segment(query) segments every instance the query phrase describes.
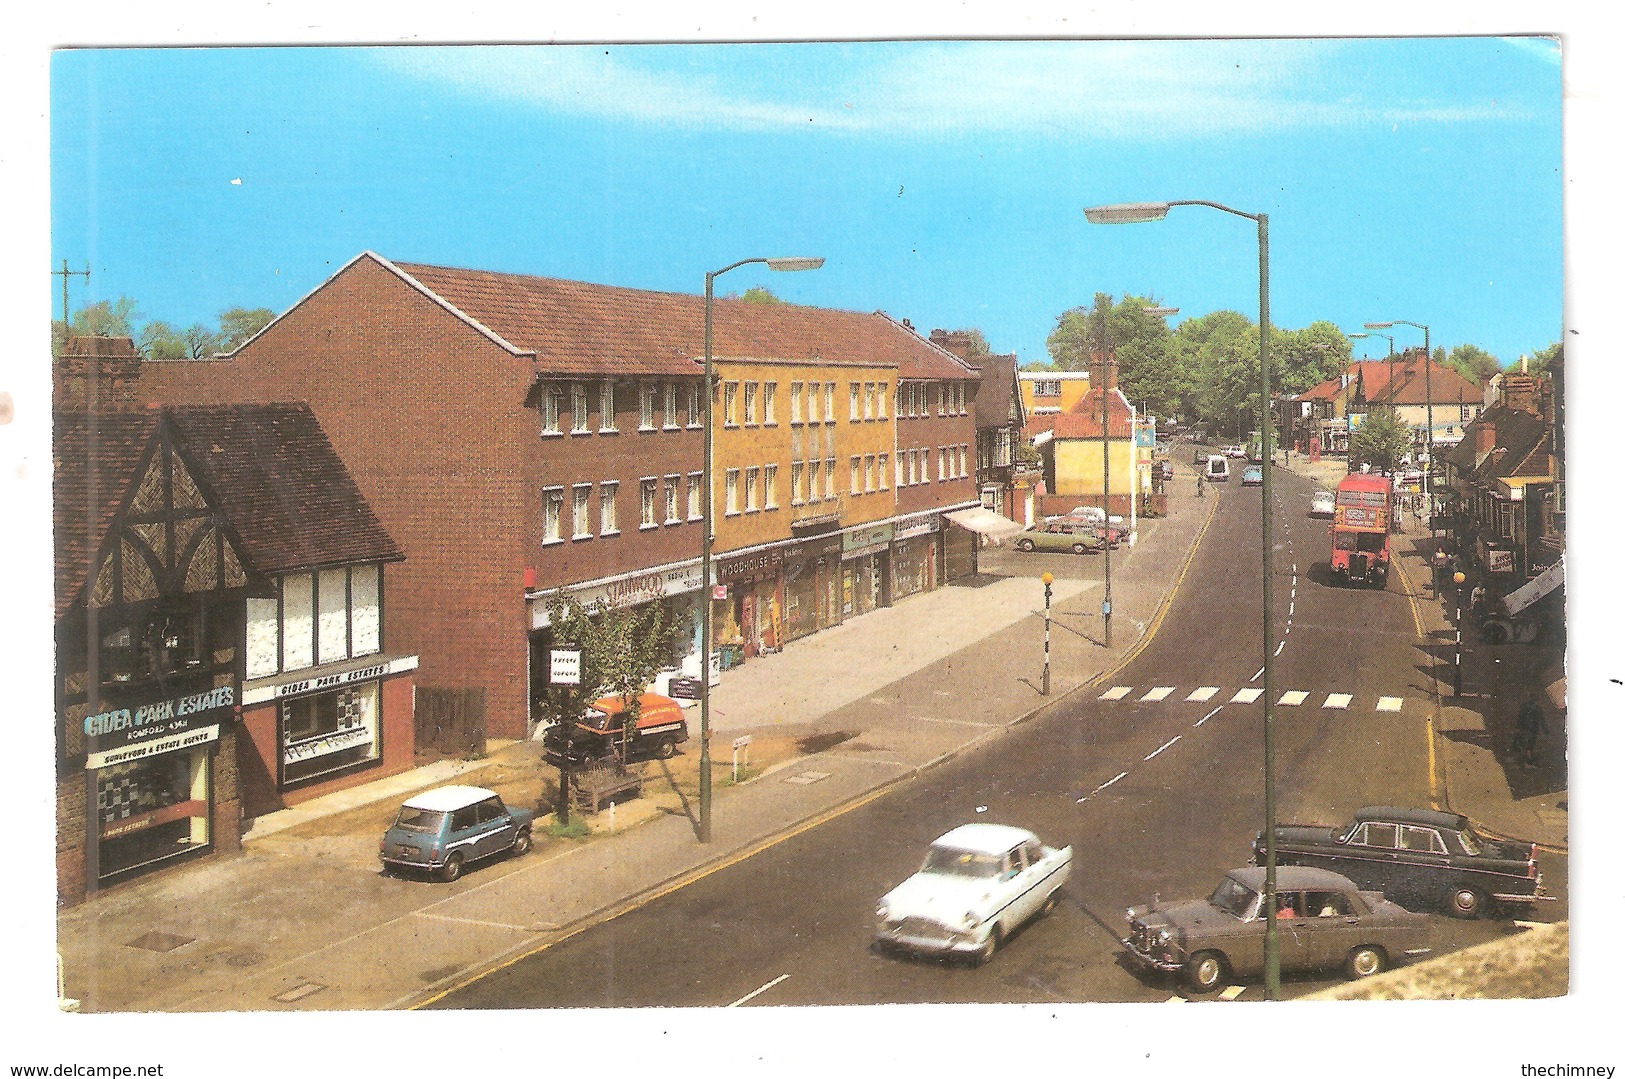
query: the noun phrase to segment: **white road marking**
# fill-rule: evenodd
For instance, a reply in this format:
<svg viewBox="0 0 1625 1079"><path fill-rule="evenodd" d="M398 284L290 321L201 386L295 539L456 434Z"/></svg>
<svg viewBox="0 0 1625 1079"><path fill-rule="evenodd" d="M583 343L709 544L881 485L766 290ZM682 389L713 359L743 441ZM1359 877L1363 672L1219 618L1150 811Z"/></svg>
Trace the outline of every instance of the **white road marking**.
<svg viewBox="0 0 1625 1079"><path fill-rule="evenodd" d="M1308 691L1286 691L1277 702L1277 706L1297 706L1302 704L1308 695Z"/></svg>
<svg viewBox="0 0 1625 1079"><path fill-rule="evenodd" d="M1099 785L1088 795L1076 800L1079 805L1089 797L1096 794L1127 776L1128 772L1124 771L1119 773L1111 779Z"/></svg>
<svg viewBox="0 0 1625 1079"><path fill-rule="evenodd" d="M432 919L523 932L530 928L526 926L501 922L457 917L448 915L427 913L423 911L412 912L414 916Z"/></svg>
<svg viewBox="0 0 1625 1079"><path fill-rule="evenodd" d="M1261 695L1263 690L1255 688L1246 688L1238 691L1231 699L1230 703L1254 703Z"/></svg>
<svg viewBox="0 0 1625 1079"><path fill-rule="evenodd" d="M1188 1002L1187 998L1176 993L1163 1003L1183 1003Z"/></svg>
<svg viewBox="0 0 1625 1079"><path fill-rule="evenodd" d="M1228 986L1228 987L1220 993L1220 998L1227 1001L1232 1001L1236 999L1245 992L1245 986L1237 985Z"/></svg>
<svg viewBox="0 0 1625 1079"><path fill-rule="evenodd" d="M1261 667L1249 681L1255 681L1263 675L1265 668Z"/></svg>
<svg viewBox="0 0 1625 1079"><path fill-rule="evenodd" d="M1116 686L1101 695L1099 699L1102 700L1117 701L1121 700L1131 692L1133 687L1125 686Z"/></svg>
<svg viewBox="0 0 1625 1079"><path fill-rule="evenodd" d="M1161 686L1153 688L1140 699L1142 701L1160 701L1166 698L1177 687L1169 686Z"/></svg>
<svg viewBox="0 0 1625 1079"><path fill-rule="evenodd" d="M1223 706L1221 705L1211 711L1195 723L1193 726L1201 726L1209 719L1221 711Z"/></svg>
<svg viewBox="0 0 1625 1079"><path fill-rule="evenodd" d="M1376 708L1377 711L1384 712L1398 712L1402 710L1403 698L1399 697L1384 696L1379 698Z"/></svg>
<svg viewBox="0 0 1625 1079"><path fill-rule="evenodd" d="M1352 699L1352 694L1336 693L1328 694L1328 695L1322 706L1325 709L1347 709Z"/></svg>
<svg viewBox="0 0 1625 1079"><path fill-rule="evenodd" d="M1142 760L1148 761L1158 755L1181 739L1182 736L1176 735L1153 752L1145 756Z"/></svg>
<svg viewBox="0 0 1625 1079"><path fill-rule="evenodd" d="M764 985L727 1005L730 1008L741 1005L772 988L788 978L789 974L783 974Z"/></svg>
<svg viewBox="0 0 1625 1079"><path fill-rule="evenodd" d="M1209 700L1219 691L1219 687L1204 686L1198 688L1185 698L1185 701L1190 702L1204 703Z"/></svg>
<svg viewBox="0 0 1625 1079"><path fill-rule="evenodd" d="M1284 648L1285 640L1283 639L1278 645L1274 653L1274 656L1278 657L1283 649Z"/></svg>

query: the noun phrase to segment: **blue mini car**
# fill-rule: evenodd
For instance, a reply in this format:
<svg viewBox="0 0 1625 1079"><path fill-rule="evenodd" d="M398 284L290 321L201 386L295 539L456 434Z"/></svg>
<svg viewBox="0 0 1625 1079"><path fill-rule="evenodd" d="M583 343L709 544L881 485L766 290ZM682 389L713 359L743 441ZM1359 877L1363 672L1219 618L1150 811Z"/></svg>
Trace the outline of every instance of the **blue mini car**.
<svg viewBox="0 0 1625 1079"><path fill-rule="evenodd" d="M447 882L459 879L466 864L510 851L519 856L531 849L534 812L506 807L499 796L490 790L469 786L445 786L411 797L401 806L395 821L381 841L379 855L386 873L398 869L424 870Z"/></svg>

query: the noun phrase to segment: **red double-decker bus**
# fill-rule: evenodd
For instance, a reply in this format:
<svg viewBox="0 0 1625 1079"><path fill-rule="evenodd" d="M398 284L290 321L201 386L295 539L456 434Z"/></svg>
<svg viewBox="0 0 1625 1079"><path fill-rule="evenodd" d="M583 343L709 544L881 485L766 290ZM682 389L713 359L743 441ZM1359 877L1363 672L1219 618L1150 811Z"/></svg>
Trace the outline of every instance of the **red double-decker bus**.
<svg viewBox="0 0 1625 1079"><path fill-rule="evenodd" d="M1345 583L1381 587L1385 585L1390 559L1389 533L1393 506L1393 492L1391 480L1383 475L1355 473L1345 477L1337 486L1335 512L1330 531L1332 539L1331 567L1334 577Z"/></svg>

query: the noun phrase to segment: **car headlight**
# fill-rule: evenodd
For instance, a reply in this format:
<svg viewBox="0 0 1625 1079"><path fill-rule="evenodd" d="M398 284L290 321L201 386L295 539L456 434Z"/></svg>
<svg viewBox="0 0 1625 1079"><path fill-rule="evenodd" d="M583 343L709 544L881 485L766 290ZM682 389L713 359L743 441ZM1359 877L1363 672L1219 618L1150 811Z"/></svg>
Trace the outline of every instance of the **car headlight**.
<svg viewBox="0 0 1625 1079"><path fill-rule="evenodd" d="M1167 928L1158 928L1153 934L1153 941L1158 946L1165 946L1173 939Z"/></svg>
<svg viewBox="0 0 1625 1079"><path fill-rule="evenodd" d="M961 917L960 925L967 930L976 928L982 921L976 911L972 910L967 912Z"/></svg>
<svg viewBox="0 0 1625 1079"><path fill-rule="evenodd" d="M876 919L880 921L888 920L890 912L886 904L882 903L876 906L875 915Z"/></svg>

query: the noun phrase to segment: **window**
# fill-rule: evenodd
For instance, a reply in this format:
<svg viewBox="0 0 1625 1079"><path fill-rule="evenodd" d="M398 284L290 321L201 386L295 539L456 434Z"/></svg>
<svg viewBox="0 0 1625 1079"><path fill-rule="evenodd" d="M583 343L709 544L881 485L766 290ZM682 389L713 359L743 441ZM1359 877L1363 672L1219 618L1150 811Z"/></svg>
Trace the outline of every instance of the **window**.
<svg viewBox="0 0 1625 1079"><path fill-rule="evenodd" d="M849 382L849 420L856 423L860 417L860 384L856 382Z"/></svg>
<svg viewBox="0 0 1625 1079"><path fill-rule="evenodd" d="M1060 396L1060 379L1038 379L1033 382L1033 392L1034 396L1056 397Z"/></svg>
<svg viewBox="0 0 1625 1079"><path fill-rule="evenodd" d="M879 383L877 387L878 402L877 413L878 418L883 419L887 419L887 397L889 389L889 383Z"/></svg>
<svg viewBox="0 0 1625 1079"><path fill-rule="evenodd" d="M835 458L826 458L824 465L824 491L823 496L825 500L835 500Z"/></svg>
<svg viewBox="0 0 1625 1079"><path fill-rule="evenodd" d="M550 385L543 392L539 406L542 434L560 434L560 416L563 394L559 387Z"/></svg>
<svg viewBox="0 0 1625 1079"><path fill-rule="evenodd" d="M965 384L961 382L955 384L955 398L957 406L957 413L960 415L965 415L967 410L966 405L966 399Z"/></svg>
<svg viewBox="0 0 1625 1079"><path fill-rule="evenodd" d="M673 429L678 426L677 409L677 384L669 380L663 383L663 426L667 429Z"/></svg>
<svg viewBox="0 0 1625 1079"><path fill-rule="evenodd" d="M737 426L738 420L737 412L738 382L723 382L723 410L725 426Z"/></svg>
<svg viewBox="0 0 1625 1079"><path fill-rule="evenodd" d="M601 433L614 432L618 430L616 418L614 384L614 379L603 379L600 384L599 404Z"/></svg>
<svg viewBox="0 0 1625 1079"><path fill-rule="evenodd" d="M936 412L939 417L947 415L949 404L948 386L938 384L933 387L933 397L936 402Z"/></svg>
<svg viewBox="0 0 1625 1079"><path fill-rule="evenodd" d="M681 477L677 475L669 475L664 478L664 498L665 524L678 524L681 520L678 515L678 489Z"/></svg>
<svg viewBox="0 0 1625 1079"><path fill-rule="evenodd" d="M889 461L889 454L880 454L878 458L877 471L878 488L883 491L888 489L888 481L887 476Z"/></svg>
<svg viewBox="0 0 1625 1079"><path fill-rule="evenodd" d="M562 541L561 528L562 528L563 492L562 488L549 488L544 490L543 501L543 544L557 543Z"/></svg>
<svg viewBox="0 0 1625 1079"><path fill-rule="evenodd" d="M861 493L861 456L851 456L850 461L850 477L849 490L851 494L856 495Z"/></svg>
<svg viewBox="0 0 1625 1079"><path fill-rule="evenodd" d="M645 381L640 383L640 413L639 430L654 430L657 391L657 387L653 382Z"/></svg>
<svg viewBox="0 0 1625 1079"><path fill-rule="evenodd" d="M755 381L744 382L744 425L749 426L755 425L758 419L757 412L757 395L758 385Z"/></svg>
<svg viewBox="0 0 1625 1079"><path fill-rule="evenodd" d="M899 454L895 460L895 486L900 489L905 485L904 474L904 455Z"/></svg>
<svg viewBox="0 0 1625 1079"><path fill-rule="evenodd" d="M591 489L591 484L580 484L572 487L572 538L590 538L592 534L589 516L589 501Z"/></svg>
<svg viewBox="0 0 1625 1079"><path fill-rule="evenodd" d="M571 394L572 433L587 433L589 429L588 398L586 387L580 383L571 383Z"/></svg>
<svg viewBox="0 0 1625 1079"><path fill-rule="evenodd" d="M1399 833L1399 849L1408 851L1444 854L1446 850L1441 837L1435 830L1416 826L1401 826Z"/></svg>
<svg viewBox="0 0 1625 1079"><path fill-rule="evenodd" d="M969 475L968 468L968 444L960 444L958 452L958 473L960 478L965 478Z"/></svg>
<svg viewBox="0 0 1625 1079"><path fill-rule="evenodd" d="M793 425L800 424L802 420L802 401L803 383L792 381L790 385L789 393L790 401L790 418L789 422Z"/></svg>
<svg viewBox="0 0 1625 1079"><path fill-rule="evenodd" d="M753 466L745 468L745 512L755 512L758 508L758 483L760 468Z"/></svg>
<svg viewBox="0 0 1625 1079"><path fill-rule="evenodd" d="M917 392L918 388L917 384L909 383L902 388L906 391L907 407L907 415L910 417L917 417Z"/></svg>
<svg viewBox="0 0 1625 1079"><path fill-rule="evenodd" d="M1368 822L1362 826L1354 840L1357 843L1367 846L1389 849L1395 848L1397 836L1397 826L1392 824L1382 824L1374 822Z"/></svg>
<svg viewBox="0 0 1625 1079"><path fill-rule="evenodd" d="M701 395L701 386L697 383L692 383L687 386L687 427L694 428L703 426L703 413Z"/></svg>
<svg viewBox="0 0 1625 1079"><path fill-rule="evenodd" d="M876 390L875 383L863 383L864 392L863 417L866 421L875 419Z"/></svg>
<svg viewBox="0 0 1625 1079"><path fill-rule="evenodd" d="M824 385L824 423L829 424L835 423L835 413L834 409L835 389L836 383L827 381Z"/></svg>
<svg viewBox="0 0 1625 1079"><path fill-rule="evenodd" d="M809 424L815 424L820 422L819 398L820 387L818 383L807 383L806 419Z"/></svg>
<svg viewBox="0 0 1625 1079"><path fill-rule="evenodd" d="M803 475L804 468L802 462L795 461L791 462L790 482L790 498L792 507L803 503L802 491Z"/></svg>
<svg viewBox="0 0 1625 1079"><path fill-rule="evenodd" d="M776 486L777 480L777 463L768 463L763 470L763 482L764 508L770 510L778 508L778 502Z"/></svg>
<svg viewBox="0 0 1625 1079"><path fill-rule="evenodd" d="M658 527L656 502L658 481L654 478L645 478L640 480L640 529L645 529Z"/></svg>
<svg viewBox="0 0 1625 1079"><path fill-rule="evenodd" d="M688 486L687 495L688 515L689 521L697 521L703 519L702 494L702 480L703 474L699 472L688 473Z"/></svg>
<svg viewBox="0 0 1625 1079"><path fill-rule="evenodd" d="M763 384L763 408L765 425L776 425L776 382L770 381Z"/></svg>
<svg viewBox="0 0 1625 1079"><path fill-rule="evenodd" d="M600 511L600 535L618 535L617 510L617 501L618 481L606 481L601 483L599 489Z"/></svg>
<svg viewBox="0 0 1625 1079"><path fill-rule="evenodd" d="M875 455L865 455L864 460L864 492L869 493L875 491Z"/></svg>
<svg viewBox="0 0 1625 1079"><path fill-rule="evenodd" d="M909 449L906 454L907 458L907 467L906 472L908 485L913 485L917 483L918 451L915 449Z"/></svg>
<svg viewBox="0 0 1625 1079"><path fill-rule="evenodd" d="M728 469L725 473L725 515L733 515L739 513L739 469Z"/></svg>

